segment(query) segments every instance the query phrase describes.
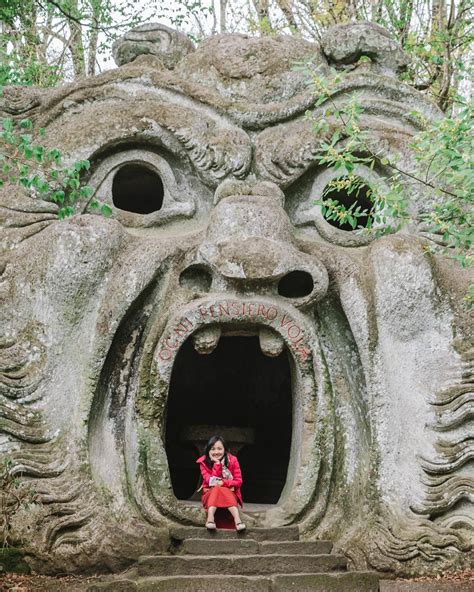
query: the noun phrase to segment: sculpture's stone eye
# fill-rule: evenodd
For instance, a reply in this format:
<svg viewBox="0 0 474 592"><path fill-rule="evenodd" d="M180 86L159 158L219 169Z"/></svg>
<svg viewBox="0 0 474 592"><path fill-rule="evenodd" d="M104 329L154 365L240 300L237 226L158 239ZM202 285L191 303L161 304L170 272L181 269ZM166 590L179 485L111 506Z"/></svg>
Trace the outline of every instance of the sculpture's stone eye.
<svg viewBox="0 0 474 592"><path fill-rule="evenodd" d="M148 214L160 210L163 204L164 190L163 182L158 174L146 166L139 164L127 164L119 169L114 177L112 187L112 196L113 204L119 209L130 212L140 214Z"/></svg>
<svg viewBox="0 0 474 592"><path fill-rule="evenodd" d="M162 150L163 155L151 146L144 145L130 146L116 146L103 151L98 150L91 158L91 176L87 183L92 189L97 200L106 204L111 208L113 217L126 227L145 228L164 226L176 221L192 217L196 211L193 184L188 182L189 176L183 181L183 164L173 153Z"/></svg>
<svg viewBox="0 0 474 592"><path fill-rule="evenodd" d="M336 186L328 190L324 195L324 199L330 199L344 206L349 212L364 212L364 215L357 217L357 227L362 227L366 228L369 222L373 223L373 216L374 205L370 197L370 187L363 182L350 191L346 188L339 188ZM348 222L330 218L325 216L326 221L332 226L341 230L348 231L352 231L356 229Z"/></svg>
<svg viewBox="0 0 474 592"><path fill-rule="evenodd" d="M313 291L314 285L313 278L309 272L296 270L298 271L292 271L281 278L278 285L278 295L289 298L301 298L309 295Z"/></svg>
<svg viewBox="0 0 474 592"><path fill-rule="evenodd" d="M350 175L334 167L329 167L315 171L311 186L308 190L304 181L290 190L287 200L290 217L296 226L306 226L311 233L314 229L316 235L333 244L348 247L368 246L377 236L379 231L383 226L385 217L380 202L375 198L379 191L387 191L384 175L384 170L379 167L373 169L358 163ZM352 215L352 221L346 216L338 217L338 213L332 206L341 204L347 212ZM296 198L292 204L292 194ZM326 209L321 203L326 202ZM308 179L308 187L312 180ZM300 199L303 194L306 198ZM365 229L362 233L361 228Z"/></svg>

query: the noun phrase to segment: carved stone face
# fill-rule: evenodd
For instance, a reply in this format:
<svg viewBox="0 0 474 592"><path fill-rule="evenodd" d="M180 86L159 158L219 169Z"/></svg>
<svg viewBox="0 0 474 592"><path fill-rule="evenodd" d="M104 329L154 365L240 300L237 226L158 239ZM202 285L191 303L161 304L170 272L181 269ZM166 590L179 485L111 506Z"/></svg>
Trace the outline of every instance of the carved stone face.
<svg viewBox="0 0 474 592"><path fill-rule="evenodd" d="M40 569L119 567L152 547L160 528L176 523L202 524L202 509L190 499L198 484L195 461L204 442L216 432L225 437L242 462L250 526L299 524L303 536L331 537L357 564L413 573L436 556L444 566L468 562L468 530L472 524L472 471L470 467L467 322L459 305L466 281L451 264L430 255L416 232L378 238L329 225L314 202L339 172L314 164L319 141L305 110L316 120L324 117L324 105L317 109L304 73L292 64L310 59L330 77L329 63L352 67L332 100L360 91L363 128L369 129L381 155L410 166L409 142L418 128L407 111L415 108L429 118L438 116L432 104L397 80L395 71L404 65L404 56L382 30L364 24L332 30L319 46L291 38L251 38L233 35L212 38L195 50L179 34L155 25L136 31L115 48L122 67L97 77L55 90L19 95L6 93L2 110L34 118L51 146L59 146L71 161L87 158L92 164L88 181L96 198L111 204L112 217L95 216L84 203L82 213L64 221L56 220L56 206L7 187L0 195L4 243L2 286L5 302L2 321L0 451L12 460L15 472L34 486L38 503L15 517L14 534L25 541L34 565ZM367 184L386 175L383 165L356 173ZM429 198L413 186L413 212ZM367 48L361 41L359 26L366 26ZM359 65L355 61L368 53L373 62Z"/></svg>

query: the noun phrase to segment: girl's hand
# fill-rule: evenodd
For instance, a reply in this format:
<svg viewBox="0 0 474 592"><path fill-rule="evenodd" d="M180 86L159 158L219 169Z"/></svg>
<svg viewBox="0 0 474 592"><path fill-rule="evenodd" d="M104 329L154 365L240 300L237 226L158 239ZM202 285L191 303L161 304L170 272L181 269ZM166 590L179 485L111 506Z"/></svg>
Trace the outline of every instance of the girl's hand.
<svg viewBox="0 0 474 592"><path fill-rule="evenodd" d="M215 487L216 486L220 487L223 486L223 482L222 479L217 479L215 483Z"/></svg>

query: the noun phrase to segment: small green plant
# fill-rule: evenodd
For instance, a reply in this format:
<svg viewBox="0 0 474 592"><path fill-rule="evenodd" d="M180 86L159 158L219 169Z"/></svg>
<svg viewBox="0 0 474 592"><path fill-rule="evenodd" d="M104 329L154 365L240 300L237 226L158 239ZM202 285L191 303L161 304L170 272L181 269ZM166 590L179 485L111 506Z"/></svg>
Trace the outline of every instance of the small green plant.
<svg viewBox="0 0 474 592"><path fill-rule="evenodd" d="M31 504L35 502L37 495L32 487L22 482L13 472L13 463L9 458L0 462L0 535L3 548L11 543L10 537L12 520L17 511L21 508L26 508Z"/></svg>
<svg viewBox="0 0 474 592"><path fill-rule="evenodd" d="M56 203L58 207L58 218L63 219L76 213L84 212L89 208L105 215L110 215L112 211L109 205L92 199L92 189L86 185L81 185L81 173L89 169L90 165L89 160L80 160L67 167L62 165L62 154L58 148L48 148L39 141L44 135L44 129L39 129L35 137L32 120L26 119L17 122L6 117L0 123L0 187L6 184L19 185L29 191L32 196Z"/></svg>
<svg viewBox="0 0 474 592"><path fill-rule="evenodd" d="M351 173L351 174L333 179L329 182L324 191L322 200L317 200L320 206L322 215L328 220L332 220L337 221L339 226L348 225L354 230L359 227L367 229L371 229L374 223L381 223L381 216L377 213L379 208L375 208L375 214L373 211L363 207L358 203L357 199L363 191L364 197L375 203L377 198L372 188L365 183L362 179ZM341 202L333 197L340 192L344 192L347 196L352 195L356 198L349 207L345 206L341 208Z"/></svg>

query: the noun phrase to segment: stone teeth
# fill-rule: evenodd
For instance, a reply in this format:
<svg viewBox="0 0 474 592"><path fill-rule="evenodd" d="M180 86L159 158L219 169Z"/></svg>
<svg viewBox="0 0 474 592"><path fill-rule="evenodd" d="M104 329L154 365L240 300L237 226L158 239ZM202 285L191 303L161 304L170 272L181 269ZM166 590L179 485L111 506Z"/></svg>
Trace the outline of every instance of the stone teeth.
<svg viewBox="0 0 474 592"><path fill-rule="evenodd" d="M259 337L260 345L262 352L266 355L270 357L276 357L281 354L285 346L285 343L283 339L279 334L272 330L265 327L262 327L259 332Z"/></svg>
<svg viewBox="0 0 474 592"><path fill-rule="evenodd" d="M210 354L218 345L221 335L221 327L218 325L209 325L195 332L192 336L195 350L201 354Z"/></svg>

